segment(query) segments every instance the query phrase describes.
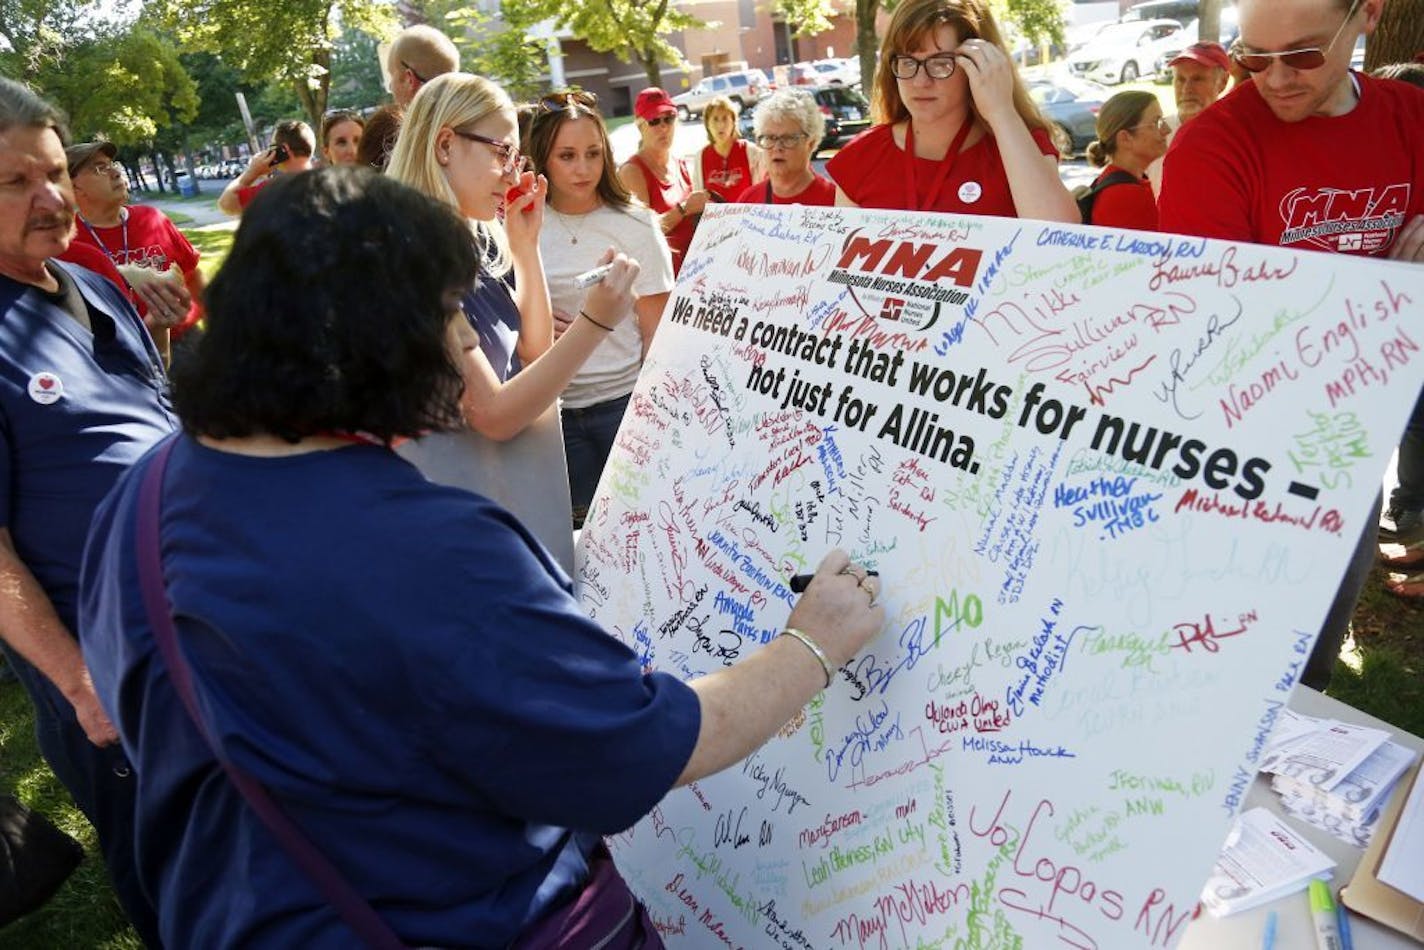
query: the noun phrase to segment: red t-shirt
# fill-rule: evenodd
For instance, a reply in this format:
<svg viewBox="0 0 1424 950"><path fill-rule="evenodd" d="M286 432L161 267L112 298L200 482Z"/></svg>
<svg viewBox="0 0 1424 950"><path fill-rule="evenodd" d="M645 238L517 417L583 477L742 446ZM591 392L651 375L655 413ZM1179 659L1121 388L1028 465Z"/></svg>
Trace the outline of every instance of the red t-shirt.
<svg viewBox="0 0 1424 950"><path fill-rule="evenodd" d="M1155 231L1158 227L1158 214L1157 205L1149 180L1145 176L1137 182L1112 185L1097 194L1093 203L1091 223L1095 225L1128 229ZM1110 163L1094 182L1094 186L1110 173L1126 171Z"/></svg>
<svg viewBox="0 0 1424 950"><path fill-rule="evenodd" d="M751 182L750 154L746 143L739 139L735 139L727 156L723 159L712 145L705 146L700 155L702 178L705 189L726 201L734 201Z"/></svg>
<svg viewBox="0 0 1424 950"><path fill-rule="evenodd" d="M69 247L63 254L59 255L59 259L85 268L107 279L115 285L141 316L146 315L146 305L119 272L110 258L100 250L92 245L75 240L71 240Z"/></svg>
<svg viewBox="0 0 1424 950"><path fill-rule="evenodd" d="M115 266L130 264L162 270L174 265L185 276L198 267L200 255L188 240L166 215L154 207L143 205L127 206L127 226L101 227L91 225L80 219L76 226L75 240L70 245L85 244L107 255ZM200 301L195 299L183 321L171 330L175 340L202 317Z"/></svg>
<svg viewBox="0 0 1424 950"><path fill-rule="evenodd" d="M1179 130L1165 159L1159 209L1160 229L1168 232L1359 255L1385 255L1403 224L1424 211L1424 90L1399 82L1354 74L1359 83L1359 100L1349 114L1284 123L1275 117L1253 83L1245 83Z"/></svg>
<svg viewBox="0 0 1424 950"><path fill-rule="evenodd" d="M666 182L659 180L641 157L636 154L628 161L643 174L649 197L649 207L660 216L687 199L693 190L690 171L680 159L670 159L669 172L671 180ZM685 215L666 237L672 258L675 275L679 270L684 256L691 243L696 225L696 217Z"/></svg>
<svg viewBox="0 0 1424 950"><path fill-rule="evenodd" d="M860 134L828 161L826 171L847 197L863 208L911 209L907 187L913 181L918 183L918 207L923 207L939 171L940 162L914 157L916 175L912 176L909 155L895 143L891 125L877 125ZM1017 216L996 141L989 133L973 145L961 150L933 205L923 210L1011 217ZM1058 157L1058 151L1047 130L1032 130L1032 136L1043 154Z"/></svg>
<svg viewBox="0 0 1424 950"><path fill-rule="evenodd" d="M744 190L735 200L741 203L751 203L790 204L814 206L833 206L835 202L835 185L829 179L815 174L811 183L801 191L794 195L786 197L776 196L771 188L769 179L761 181Z"/></svg>
<svg viewBox="0 0 1424 950"><path fill-rule="evenodd" d="M239 202L240 208L245 209L256 197L260 192L274 181L274 177L270 176L251 186L237 189L237 197Z"/></svg>

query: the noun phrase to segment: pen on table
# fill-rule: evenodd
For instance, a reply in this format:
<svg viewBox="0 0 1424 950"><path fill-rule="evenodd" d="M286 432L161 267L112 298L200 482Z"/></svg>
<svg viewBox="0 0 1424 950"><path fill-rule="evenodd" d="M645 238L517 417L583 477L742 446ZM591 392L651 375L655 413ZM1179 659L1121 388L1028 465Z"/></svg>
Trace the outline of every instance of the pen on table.
<svg viewBox="0 0 1424 950"><path fill-rule="evenodd" d="M802 593L806 590L815 575L807 574L799 574L793 576L788 583L791 591L798 594ZM872 577L879 577L878 572L873 570L867 570L867 576Z"/></svg>
<svg viewBox="0 0 1424 950"><path fill-rule="evenodd" d="M1263 933L1262 942L1262 950L1274 950L1278 919L1276 911L1271 911L1268 915Z"/></svg>
<svg viewBox="0 0 1424 950"><path fill-rule="evenodd" d="M1328 885L1319 879L1311 879L1309 886L1309 899L1318 950L1342 950L1336 907Z"/></svg>
<svg viewBox="0 0 1424 950"><path fill-rule="evenodd" d="M594 268L578 275L573 278L573 283L576 288L583 289L590 287L602 281L612 269L612 264L608 263Z"/></svg>
<svg viewBox="0 0 1424 950"><path fill-rule="evenodd" d="M1337 921L1343 950L1353 950L1353 944L1352 935L1349 922L1349 913L1342 903L1337 902Z"/></svg>

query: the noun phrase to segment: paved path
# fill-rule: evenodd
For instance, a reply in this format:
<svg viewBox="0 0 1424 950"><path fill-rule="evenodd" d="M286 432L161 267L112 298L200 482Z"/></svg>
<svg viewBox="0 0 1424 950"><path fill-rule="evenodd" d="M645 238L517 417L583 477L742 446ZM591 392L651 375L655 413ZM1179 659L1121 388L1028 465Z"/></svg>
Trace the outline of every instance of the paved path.
<svg viewBox="0 0 1424 950"><path fill-rule="evenodd" d="M191 220L183 225L184 228L202 228L218 225L224 225L235 228L238 220L225 214L217 208L216 203L220 191L219 182L205 183L207 189L203 192L201 201L187 200L178 200L144 194L137 196L136 203L148 204L170 215L181 215Z"/></svg>

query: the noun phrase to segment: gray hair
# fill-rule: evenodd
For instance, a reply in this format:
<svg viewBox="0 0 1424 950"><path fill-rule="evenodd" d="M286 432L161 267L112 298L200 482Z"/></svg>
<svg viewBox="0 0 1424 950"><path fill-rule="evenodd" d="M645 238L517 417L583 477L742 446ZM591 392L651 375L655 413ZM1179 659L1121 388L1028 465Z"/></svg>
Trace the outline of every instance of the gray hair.
<svg viewBox="0 0 1424 950"><path fill-rule="evenodd" d="M0 133L7 132L13 127L53 128L63 144L68 145L69 138L64 115L61 111L25 85L16 81L0 77Z"/></svg>
<svg viewBox="0 0 1424 950"><path fill-rule="evenodd" d="M783 119L794 121L815 145L819 145L825 134L825 119L812 94L801 90L789 89L779 91L757 104L753 116L754 133L758 136L762 135L767 123L774 120Z"/></svg>

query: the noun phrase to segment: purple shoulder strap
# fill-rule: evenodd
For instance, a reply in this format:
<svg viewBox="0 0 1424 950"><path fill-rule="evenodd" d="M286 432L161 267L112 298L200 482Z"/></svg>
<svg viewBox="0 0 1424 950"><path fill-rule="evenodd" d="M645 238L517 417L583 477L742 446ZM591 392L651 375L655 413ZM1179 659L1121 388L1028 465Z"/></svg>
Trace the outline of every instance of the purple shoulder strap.
<svg viewBox="0 0 1424 950"><path fill-rule="evenodd" d="M164 665L192 723L239 792L292 859L352 930L373 950L401 950L405 945L378 915L272 799L263 785L228 760L208 731L200 714L192 682L192 671L181 654L162 575L159 539L162 481L170 453L180 436L176 435L165 441L150 461L141 484L137 515L137 565L143 601Z"/></svg>

